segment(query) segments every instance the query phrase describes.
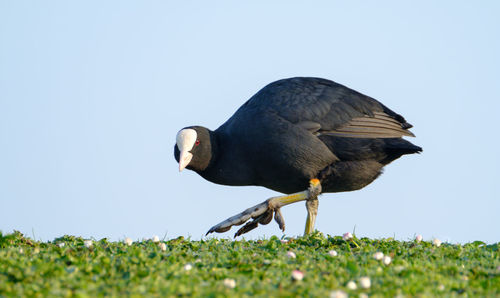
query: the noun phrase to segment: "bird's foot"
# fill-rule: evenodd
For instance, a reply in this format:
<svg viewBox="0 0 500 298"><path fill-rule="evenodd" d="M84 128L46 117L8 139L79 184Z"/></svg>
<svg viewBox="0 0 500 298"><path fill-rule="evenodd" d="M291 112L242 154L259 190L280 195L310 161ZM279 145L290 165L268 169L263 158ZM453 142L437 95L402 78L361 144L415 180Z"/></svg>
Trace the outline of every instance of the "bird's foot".
<svg viewBox="0 0 500 298"><path fill-rule="evenodd" d="M272 219L274 213L274 218L283 232L285 229L285 223L280 208L284 206L295 202L307 200L315 200L321 191L321 186L319 180L315 179L311 179L308 190L284 196L273 197L257 205L247 209L240 213L227 219L211 228L206 234L207 235L213 232L217 232L220 233L228 231L233 226L248 222L235 233L235 238L256 228L259 223L265 225L269 223ZM310 226L311 230L314 226L314 219ZM251 217L252 221L247 222Z"/></svg>
<svg viewBox="0 0 500 298"><path fill-rule="evenodd" d="M248 232L256 228L259 223L265 225L269 223L272 219L274 213L274 218L283 232L285 229L285 223L279 207L275 206L273 199L276 198L271 198L257 205L247 209L240 213L227 219L211 228L206 235L215 232L221 233L229 230L233 226L242 224L248 222L236 232L235 237ZM247 222L251 217L253 221Z"/></svg>

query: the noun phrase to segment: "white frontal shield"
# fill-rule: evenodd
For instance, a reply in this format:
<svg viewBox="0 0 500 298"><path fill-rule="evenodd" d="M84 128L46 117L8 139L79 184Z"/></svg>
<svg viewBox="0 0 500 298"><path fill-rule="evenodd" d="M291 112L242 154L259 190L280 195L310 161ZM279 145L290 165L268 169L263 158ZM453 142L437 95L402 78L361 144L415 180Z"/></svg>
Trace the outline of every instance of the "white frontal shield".
<svg viewBox="0 0 500 298"><path fill-rule="evenodd" d="M176 137L176 143L178 148L180 152L179 163L179 171L181 171L188 165L192 158L193 154L189 152L194 146L197 138L197 132L193 129L183 129L179 131Z"/></svg>

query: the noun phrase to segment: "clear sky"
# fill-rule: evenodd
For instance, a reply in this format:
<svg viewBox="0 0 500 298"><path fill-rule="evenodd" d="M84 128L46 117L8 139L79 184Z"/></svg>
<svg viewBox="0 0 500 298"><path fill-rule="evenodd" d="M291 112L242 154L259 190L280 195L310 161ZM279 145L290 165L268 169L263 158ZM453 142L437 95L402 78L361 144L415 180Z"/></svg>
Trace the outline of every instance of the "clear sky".
<svg viewBox="0 0 500 298"><path fill-rule="evenodd" d="M191 171L179 172L173 153L176 132L185 126L198 124L215 129L231 116L237 108L262 87L275 80L296 76L315 76L334 80L377 99L405 117L410 122L417 137L410 141L425 148L423 154L405 156L386 167L383 175L362 191L321 195L316 228L326 234L337 235L355 230L359 237L410 239L421 233L426 240L435 237L453 242L484 241L491 243L500 241L499 141L500 81L500 5L498 1L371 1L191 1L0 1L0 231L7 233L15 229L37 239L50 240L65 234L110 239L189 236L198 240L213 225L278 193L259 187L231 187L212 184ZM306 213L304 202L282 208L289 237L303 234ZM272 223L248 233L246 238L283 236L276 224ZM235 228L219 237L233 237Z"/></svg>

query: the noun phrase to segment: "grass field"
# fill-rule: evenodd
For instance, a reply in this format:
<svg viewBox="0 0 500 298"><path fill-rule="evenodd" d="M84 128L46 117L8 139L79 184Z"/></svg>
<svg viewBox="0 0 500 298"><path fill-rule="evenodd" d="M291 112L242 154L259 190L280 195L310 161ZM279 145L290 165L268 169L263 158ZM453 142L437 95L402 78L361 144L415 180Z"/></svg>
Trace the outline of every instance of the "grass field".
<svg viewBox="0 0 500 298"><path fill-rule="evenodd" d="M157 242L150 240L134 242L129 245L125 242L110 242L105 239L88 241L74 236L65 236L50 242L34 241L17 232L7 235L0 234L0 296L158 296L190 295L195 296L311 296L328 297L332 295L357 297L376 296L477 296L500 297L500 243L489 245L479 242L460 245L443 244L438 246L431 242L397 241L390 239L373 240L368 238L345 240L340 236L333 237L315 233L308 237L283 240L276 237L254 241L218 239L195 241L181 238Z"/></svg>

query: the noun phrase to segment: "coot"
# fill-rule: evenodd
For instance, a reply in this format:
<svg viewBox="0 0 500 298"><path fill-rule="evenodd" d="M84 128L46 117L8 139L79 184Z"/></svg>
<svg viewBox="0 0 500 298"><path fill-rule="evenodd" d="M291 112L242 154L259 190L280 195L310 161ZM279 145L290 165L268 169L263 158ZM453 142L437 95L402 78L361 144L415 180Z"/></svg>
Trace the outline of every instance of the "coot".
<svg viewBox="0 0 500 298"><path fill-rule="evenodd" d="M247 185L263 186L287 195L271 198L232 217L212 227L208 232L225 232L235 225L247 223L236 232L235 237L256 228L260 224L268 224L274 218L283 232L285 227L280 207L299 201L306 201L307 215L305 235L313 231L318 207L318 195L322 193L351 191L361 189L376 179L381 173L384 166L403 155L421 152L421 148L405 140L402 136L414 136L408 129L412 127L405 119L376 100L330 80L318 78L297 77L276 81L264 87L238 109L233 116L215 131L199 126L185 127L177 133L174 155L179 164L179 171L187 168L196 172L207 180L218 184L238 186Z"/></svg>

